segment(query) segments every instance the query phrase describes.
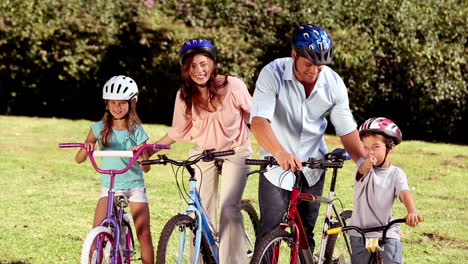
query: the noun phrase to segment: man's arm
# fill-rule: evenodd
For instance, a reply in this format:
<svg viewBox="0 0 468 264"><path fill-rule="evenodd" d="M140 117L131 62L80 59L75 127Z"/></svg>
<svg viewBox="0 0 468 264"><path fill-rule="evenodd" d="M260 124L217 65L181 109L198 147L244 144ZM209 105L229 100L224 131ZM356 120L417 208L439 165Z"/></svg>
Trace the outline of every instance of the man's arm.
<svg viewBox="0 0 468 264"><path fill-rule="evenodd" d="M366 157L362 142L360 139L359 134L357 130L354 130L354 131L348 134L341 136L340 137L342 143L345 149L350 155L354 162L358 163L356 162L362 157Z"/></svg>
<svg viewBox="0 0 468 264"><path fill-rule="evenodd" d="M288 153L280 143L275 134L268 120L264 118L260 117L252 117L251 130L260 145L275 157L279 164L285 171L290 169L294 171L298 168L298 169L302 170L302 164L299 158L292 154Z"/></svg>

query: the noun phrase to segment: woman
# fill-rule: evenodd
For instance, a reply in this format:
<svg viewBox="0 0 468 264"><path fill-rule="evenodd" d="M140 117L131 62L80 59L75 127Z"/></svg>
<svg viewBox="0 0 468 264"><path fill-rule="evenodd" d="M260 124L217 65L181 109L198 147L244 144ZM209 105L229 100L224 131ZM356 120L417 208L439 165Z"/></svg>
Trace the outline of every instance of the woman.
<svg viewBox="0 0 468 264"><path fill-rule="evenodd" d="M184 43L179 53L180 63L182 67L182 84L177 94L174 111L172 127L168 133L155 143L160 144L171 144L177 141L183 142L196 141L196 146L190 150L190 156L199 153L206 149L215 149L219 151L234 149L236 154L227 156L223 165L220 196L218 197L218 187L219 175L213 162L205 162L197 163L202 170L196 170L199 188L203 205L207 211L210 221L218 232L220 245L219 252L220 258L219 262L224 264L235 263L248 263L245 245L243 219L240 210L240 202L247 178L246 174L250 169L245 164L244 160L251 157L252 151L250 144L250 131L247 125L250 117L251 103L251 97L244 82L236 77L218 74L215 48L208 40L196 38ZM217 225L217 208L218 198L220 203L220 225L218 230Z"/></svg>

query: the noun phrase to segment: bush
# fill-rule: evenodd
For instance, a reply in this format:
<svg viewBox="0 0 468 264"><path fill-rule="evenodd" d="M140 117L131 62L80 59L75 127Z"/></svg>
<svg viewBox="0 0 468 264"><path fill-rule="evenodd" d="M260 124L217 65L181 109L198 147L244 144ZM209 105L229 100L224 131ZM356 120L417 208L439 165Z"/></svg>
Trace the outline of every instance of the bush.
<svg viewBox="0 0 468 264"><path fill-rule="evenodd" d="M405 133L405 139L417 139L468 143L462 132L463 124L467 115L467 97L466 8L461 1L445 1L443 6L436 0L416 1L379 1L366 0L362 1L294 1L204 1L202 6L198 1L165 1L165 7L175 15L189 27L216 28L223 29L227 27L232 30L223 33L243 41L243 50L248 50L251 54L243 54L243 59L231 61L238 64L230 69L237 69L252 88L259 70L274 58L290 55L290 32L295 25L306 23L319 24L330 32L336 44L335 58L332 66L343 78L350 90L351 106L357 120L361 122L372 116L386 116L397 122ZM221 60L242 55L242 49L223 49L224 45L230 46L230 41L221 43ZM252 65L256 69L252 73Z"/></svg>
<svg viewBox="0 0 468 264"><path fill-rule="evenodd" d="M386 116L397 122L404 132L405 139L468 143L462 131L467 115L467 95L466 8L462 1L448 0L441 6L437 0L375 1L309 1L305 0L287 1L273 0L253 1L177 0L131 2L122 0L106 1L51 0L46 3L31 0L21 1L0 1L0 114L51 116L98 119L104 110L100 94L103 83L112 75L127 74L136 80L140 88L139 113L143 121L170 124L174 100L179 80L178 50L183 42L194 37L203 37L212 41L217 48L222 73L238 76L246 82L249 88L253 92L257 75L263 66L275 58L290 56L290 34L295 25L307 23L319 24L330 32L336 45L333 68L341 75L349 89L352 110L359 123L372 116Z"/></svg>

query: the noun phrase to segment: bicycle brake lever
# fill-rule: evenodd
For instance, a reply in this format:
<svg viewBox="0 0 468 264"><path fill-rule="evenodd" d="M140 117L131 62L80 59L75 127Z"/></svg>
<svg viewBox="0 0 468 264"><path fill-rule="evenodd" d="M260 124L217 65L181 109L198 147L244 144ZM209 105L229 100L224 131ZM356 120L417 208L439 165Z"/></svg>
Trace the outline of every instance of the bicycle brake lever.
<svg viewBox="0 0 468 264"><path fill-rule="evenodd" d="M204 156L202 160L205 162L213 161L214 159L214 157L212 153L215 149L214 148L212 149L204 150L202 153L203 157Z"/></svg>

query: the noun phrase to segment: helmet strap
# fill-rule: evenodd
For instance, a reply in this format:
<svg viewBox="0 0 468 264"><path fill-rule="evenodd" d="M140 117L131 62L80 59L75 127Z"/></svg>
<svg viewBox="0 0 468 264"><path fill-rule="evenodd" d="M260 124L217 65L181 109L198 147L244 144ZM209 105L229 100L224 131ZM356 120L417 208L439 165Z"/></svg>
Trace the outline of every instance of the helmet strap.
<svg viewBox="0 0 468 264"><path fill-rule="evenodd" d="M386 161L387 156L389 152L389 150L387 147L386 153L384 159L379 165L373 167L376 167L381 168Z"/></svg>
<svg viewBox="0 0 468 264"><path fill-rule="evenodd" d="M198 84L195 86L199 87L202 87L203 88L207 87L210 81L209 79L206 83L202 84Z"/></svg>
<svg viewBox="0 0 468 264"><path fill-rule="evenodd" d="M390 150L390 149L393 144L393 140L387 138L386 149L386 153L384 159L384 160L378 165L374 167L378 167L381 168L386 161L386 159Z"/></svg>

